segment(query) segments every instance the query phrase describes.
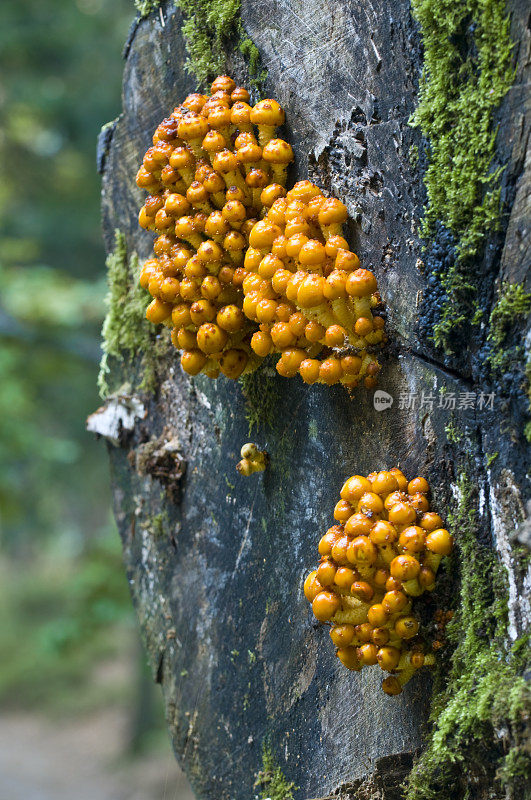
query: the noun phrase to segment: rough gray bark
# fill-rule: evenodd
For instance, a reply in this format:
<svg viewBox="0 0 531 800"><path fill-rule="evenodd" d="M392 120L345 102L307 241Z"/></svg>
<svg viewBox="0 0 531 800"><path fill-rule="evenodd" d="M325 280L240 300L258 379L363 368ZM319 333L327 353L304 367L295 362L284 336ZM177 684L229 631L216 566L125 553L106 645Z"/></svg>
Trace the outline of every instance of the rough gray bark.
<svg viewBox="0 0 531 800"><path fill-rule="evenodd" d="M304 576L314 563L318 534L329 526L333 504L345 476L400 465L408 475L426 474L433 488L434 506L444 514L453 497L455 448L444 433L450 414L443 409L399 409L400 392L473 391L470 365L447 365L415 337L417 306L425 281L416 261L423 256L416 231L425 199L421 174L408 160L408 150L421 136L406 124L416 102L420 64L419 41L406 0L373 3L274 0L242 1L245 27L258 46L268 73L267 90L287 108L287 134L297 156L295 178L309 177L346 202L353 220L348 235L364 266L374 270L388 310L391 345L379 386L396 398L391 411L375 411L370 393L359 392L352 401L341 387L303 386L299 380L272 379L276 421L271 430L261 426L251 437L270 452L270 469L247 480L235 472L240 445L249 439L241 387L227 380L190 379L181 373L176 354L169 352L156 397L145 398L147 416L110 448L115 505L133 597L157 681L162 684L169 727L176 752L199 798L249 800L261 764L263 740L269 737L298 798L322 797L350 783L352 798L362 779L373 774L374 789L396 797L391 774L402 778L420 741L428 707L431 680L427 671L420 672L397 699L380 692L378 668L352 675L337 662L326 629L314 621L301 591ZM124 80L124 109L104 152L103 207L105 237L110 251L115 227L125 232L129 248L148 258L153 238L137 226L137 214L143 200L133 178L156 125L195 84L182 68L185 57L180 13L169 4L163 9L164 28L157 14L138 24L128 50ZM498 404L493 411L473 409L460 412L460 424L469 426L482 523L510 567L509 536L521 515L525 445ZM527 139L519 90L511 91L500 109L499 159L509 164L503 179L508 201L516 194L497 279L521 281L525 274L526 252L521 234L531 175L522 171ZM513 32L520 44L519 81L525 61L524 3L513 1ZM514 584L511 609L514 632L523 626ZM485 469L485 453L500 452L492 468ZM241 63L234 59L233 75L245 82ZM171 460L162 448L171 441Z"/></svg>

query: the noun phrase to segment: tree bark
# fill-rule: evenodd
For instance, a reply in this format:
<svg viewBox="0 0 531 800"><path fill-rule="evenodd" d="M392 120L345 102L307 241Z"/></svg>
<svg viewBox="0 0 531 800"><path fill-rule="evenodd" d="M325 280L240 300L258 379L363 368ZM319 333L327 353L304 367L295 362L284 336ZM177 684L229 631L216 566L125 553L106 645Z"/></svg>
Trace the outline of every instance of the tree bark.
<svg viewBox="0 0 531 800"><path fill-rule="evenodd" d="M349 238L363 265L375 271L387 309L390 343L378 387L394 397L392 409L376 411L371 392L358 391L352 400L342 387L311 386L274 375L266 381L274 424L260 424L250 437L269 452L270 466L263 474L242 479L235 470L240 448L249 438L242 386L228 380L190 379L179 370L177 353L169 351L159 372L157 394L140 397L144 410L110 449L115 508L131 590L155 677L163 688L168 724L174 747L199 799L247 800L256 795L255 780L262 767L262 742L271 742L297 799L327 797L335 791L354 798L361 784L374 786L374 797L397 797L414 752L421 747L432 677L422 669L397 699L383 695L377 668L351 674L337 662L325 627L314 622L301 590L304 577L315 563L317 538L329 526L339 489L347 476L400 465L407 475L426 475L432 488L433 506L445 516L453 503L457 460L465 447L471 464L484 540L492 540L511 574L510 635L515 639L526 625L518 578L512 573L511 535L523 514L526 446L511 414L496 397L493 408L459 410L459 425L467 431L466 444L448 440L449 410L438 407L439 392L479 392L472 352L464 362L445 359L416 336L416 319L426 278L418 267L423 255L418 226L426 200L422 173L408 158L412 145L421 146L421 134L407 124L416 104L422 62L417 28L405 0L361 2L242 0L242 18L268 72L266 96L273 96L286 108L287 136L297 156L293 179L310 178L346 203L350 211ZM126 235L128 249L148 258L153 237L138 226L137 217L143 198L133 179L156 126L187 93L198 89L186 70L181 12L165 3L160 12L138 23L127 47L122 112L102 151L104 234L110 252L116 227ZM504 237L494 238L480 267L491 282L522 281L530 258L523 234L531 171L524 163L528 132L521 94L528 49L524 1L511 0L512 31L516 46L517 78L498 112L497 159L506 166L501 185L510 215ZM245 85L244 63L232 53L227 68ZM417 395L416 408L400 407L403 394ZM418 407L423 396L435 395L435 403ZM500 454L487 469L486 454Z"/></svg>

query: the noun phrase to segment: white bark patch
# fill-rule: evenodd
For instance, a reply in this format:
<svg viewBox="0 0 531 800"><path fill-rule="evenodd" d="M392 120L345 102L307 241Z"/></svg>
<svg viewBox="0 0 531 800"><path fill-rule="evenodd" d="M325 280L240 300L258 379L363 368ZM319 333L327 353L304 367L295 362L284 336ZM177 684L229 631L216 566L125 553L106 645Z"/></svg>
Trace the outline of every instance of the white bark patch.
<svg viewBox="0 0 531 800"><path fill-rule="evenodd" d="M102 436L116 446L120 444L120 436L123 431L133 431L137 420L146 418L147 411L140 399L134 396L116 394L111 396L105 404L87 418L87 427L88 431Z"/></svg>
<svg viewBox="0 0 531 800"><path fill-rule="evenodd" d="M518 586L516 579L514 558L512 550L512 542L516 531L521 521L522 504L519 491L512 479L512 475L506 470L506 486L497 487L490 483L491 474L488 470L489 486L489 494L495 543L501 561L507 570L508 584L508 633L511 640L515 641L523 630L527 629L531 621L531 613L529 589L531 585L531 566L524 580L523 592Z"/></svg>

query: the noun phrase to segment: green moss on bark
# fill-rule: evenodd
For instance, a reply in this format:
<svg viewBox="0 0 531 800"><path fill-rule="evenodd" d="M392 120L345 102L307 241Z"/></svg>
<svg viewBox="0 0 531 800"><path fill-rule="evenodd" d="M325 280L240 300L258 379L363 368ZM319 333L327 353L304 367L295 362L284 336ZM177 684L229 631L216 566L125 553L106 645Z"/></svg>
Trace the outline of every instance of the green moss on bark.
<svg viewBox="0 0 531 800"><path fill-rule="evenodd" d="M505 346L511 328L531 311L531 293L527 292L523 286L519 284L504 283L501 288L498 299L492 310L489 321L489 332L487 339L490 346L490 352L487 359L492 369L498 372L506 368L509 363L515 360L521 360L523 356L523 348L517 346L509 347Z"/></svg>
<svg viewBox="0 0 531 800"><path fill-rule="evenodd" d="M455 615L447 629L448 639L454 649L447 662L440 665L433 696L430 720L432 727L427 746L416 763L407 781L405 800L454 800L471 797L472 787L483 787L517 797L523 786L521 777L524 766L531 768L530 755L525 746L525 728L529 711L529 691L522 675L529 662L529 642L523 639L511 646L507 642L507 583L505 571L490 548L481 545L478 540L477 489L462 471L457 482L457 508L448 520L455 537L460 579L458 604Z"/></svg>
<svg viewBox="0 0 531 800"><path fill-rule="evenodd" d="M527 292L523 285L514 283L503 283L489 319L489 332L487 337L488 351L486 359L494 379L503 380L503 375L506 371L513 372L516 376L520 376L520 383L527 384L527 392L531 414L531 354L526 358L525 348L520 342L518 336L518 328L523 318L527 317L531 310L531 293ZM531 442L531 421L525 426L525 435Z"/></svg>
<svg viewBox="0 0 531 800"><path fill-rule="evenodd" d="M134 252L128 256L125 235L116 228L114 250L109 255L106 262L107 269L108 291L106 299L107 313L102 330L102 356L98 381L99 394L104 398L119 387L120 382L117 378L112 385L108 384L111 373L110 361L114 360L117 368L121 364L132 363L136 356L140 358L141 374L138 390L153 391L155 386L155 374L157 358L163 352L167 351L167 330L155 338L155 328L145 319L145 312L150 299L147 293L138 284L140 268L137 254Z"/></svg>
<svg viewBox="0 0 531 800"><path fill-rule="evenodd" d="M161 4L161 0L134 0L135 7L139 13L140 17L143 18L147 16L152 12L158 9Z"/></svg>
<svg viewBox="0 0 531 800"><path fill-rule="evenodd" d="M270 744L267 741L263 743L262 754L262 769L258 774L254 787L260 787L260 797L264 800L293 800L293 791L297 788L293 782L289 782L285 777L273 754Z"/></svg>
<svg viewBox="0 0 531 800"><path fill-rule="evenodd" d="M247 61L252 84L259 86L265 79L266 74L261 65L259 51L245 31L241 17L241 0L176 0L176 4L182 11L184 18L182 30L188 53L187 68L197 79L200 85L204 88L218 75L227 70L227 51L233 48L239 51Z"/></svg>
<svg viewBox="0 0 531 800"><path fill-rule="evenodd" d="M276 419L278 405L280 401L280 390L276 373L272 371L273 366L266 363L253 372L241 377L239 381L245 400L245 417L249 427L249 436L255 428L262 427L272 429Z"/></svg>
<svg viewBox="0 0 531 800"><path fill-rule="evenodd" d="M438 221L451 231L458 243L457 259L440 280L447 296L441 317L434 327L434 343L450 352L452 331L470 316L466 310L473 300L476 290L472 262L479 252L487 234L500 227L500 177L503 167L493 168L496 132L492 126L493 114L513 82L514 74L511 64L512 45L504 0L466 0L457 4L454 0L412 0L413 15L420 25L424 52L424 70L421 78L419 104L411 119L411 124L419 128L428 141L428 165L425 180L428 201L421 228L421 236L430 240Z"/></svg>

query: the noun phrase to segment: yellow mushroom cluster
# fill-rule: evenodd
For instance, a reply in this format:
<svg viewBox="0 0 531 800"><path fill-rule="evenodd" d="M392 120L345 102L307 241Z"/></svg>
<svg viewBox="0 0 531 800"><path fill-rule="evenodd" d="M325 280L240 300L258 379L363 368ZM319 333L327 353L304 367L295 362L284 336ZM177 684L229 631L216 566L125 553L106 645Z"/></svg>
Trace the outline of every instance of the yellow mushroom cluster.
<svg viewBox="0 0 531 800"><path fill-rule="evenodd" d="M437 570L442 558L450 554L453 546L452 536L444 527L442 518L430 509L428 498L429 486L425 478L417 477L409 481L397 467L390 470L372 473L366 477L354 475L344 483L334 511L335 524L322 536L318 546L320 561L318 567L308 575L304 584L304 592L317 619L331 624L330 636L337 649L335 654L348 669L359 671L365 666L377 664L390 675L382 681L382 689L389 695L397 695L419 667L435 663L433 653L427 653L424 641L419 635L419 621L414 612L414 599L434 589Z"/></svg>
<svg viewBox="0 0 531 800"><path fill-rule="evenodd" d="M250 232L248 249L244 261L246 276L243 282L244 299L243 309L246 316L261 326L251 339L251 346L256 355L263 357L273 352L282 353L276 367L281 376L292 377L299 373L306 383L344 384L353 388L363 380L367 388L373 388L380 366L373 352L381 345L385 338L383 317L376 312L381 305L375 276L371 271L360 268L360 261L343 236L343 225L347 219L347 209L339 199L325 197L317 186L306 180L297 183L286 195L275 200L263 219L257 222Z"/></svg>
<svg viewBox="0 0 531 800"><path fill-rule="evenodd" d="M154 297L146 312L148 320L172 327L172 343L182 351L181 363L184 370L193 375L203 372L214 379L221 373L233 379L256 368L262 359L251 349L250 340L258 326L244 316L242 284L245 277L243 262L251 229L278 197L284 196L287 166L294 157L289 143L275 137L276 128L284 123L284 111L274 99L265 99L251 107L249 93L227 76L220 76L212 83L210 96L191 93L157 128L136 177L137 185L149 193L139 215L139 225L155 233L154 254L143 267L139 283Z"/></svg>
<svg viewBox="0 0 531 800"><path fill-rule="evenodd" d="M234 379L255 369L269 353L280 353L276 371L287 378L300 374L305 383L343 384L352 389L362 382L368 388L374 387L380 366L374 354L386 339L375 275L362 267L343 236L342 226L347 221L347 209L340 200L325 197L311 181L300 181L287 193L285 188L288 164L294 159L291 145L276 136L276 129L286 121L284 111L274 99L265 99L251 107L249 93L227 76L220 76L212 83L210 96L195 93L188 96L157 128L135 180L149 195L139 214L139 225L155 233L154 256L144 264L139 283L154 297L146 312L147 320L172 327L172 343L182 351L181 365L191 375L202 372L215 379L220 373Z"/></svg>

